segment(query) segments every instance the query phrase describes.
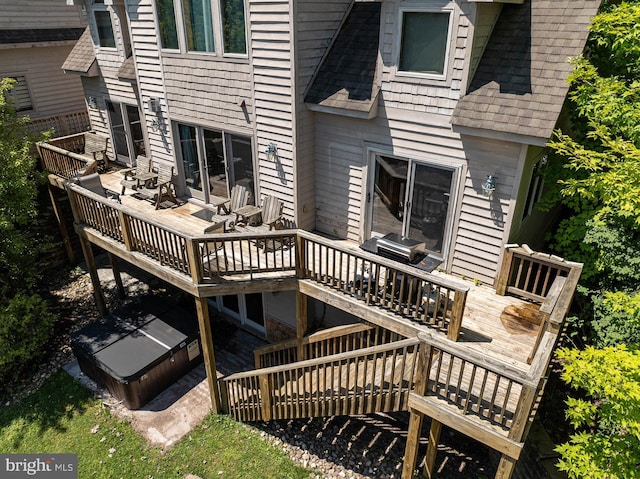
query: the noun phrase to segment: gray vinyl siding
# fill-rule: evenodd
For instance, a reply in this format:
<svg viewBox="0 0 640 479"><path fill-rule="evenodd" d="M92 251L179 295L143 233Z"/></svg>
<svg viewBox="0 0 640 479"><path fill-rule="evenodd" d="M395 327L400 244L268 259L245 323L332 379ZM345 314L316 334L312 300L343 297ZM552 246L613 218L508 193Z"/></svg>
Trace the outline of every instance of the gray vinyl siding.
<svg viewBox="0 0 640 479"><path fill-rule="evenodd" d="M316 213L318 206L316 202L316 176L325 174L322 168L318 169L315 160L315 115L307 109L304 103L304 96L316 70L336 33L351 3L350 0L328 0L324 2L318 2L314 0L295 2L296 31L295 35L296 53L296 121L301 127L297 129L296 148L296 199L298 207L298 226L305 229L314 229L316 224Z"/></svg>
<svg viewBox="0 0 640 479"><path fill-rule="evenodd" d="M255 132L257 145L259 186L261 196L272 195L283 200L285 217L292 221L297 221L296 200L296 180L294 163L295 147L294 101L293 30L291 12L291 4L287 1L251 0L249 4L250 55L252 63L251 84L253 88L255 120ZM270 142L276 143L278 153L277 162L268 161L265 151Z"/></svg>
<svg viewBox="0 0 640 479"><path fill-rule="evenodd" d="M85 23L79 6L66 6L66 0L2 0L0 10L0 29L42 29L65 28L84 28Z"/></svg>
<svg viewBox="0 0 640 479"><path fill-rule="evenodd" d="M470 67L469 82L470 82L477 67L490 37L496 22L502 9L502 4L498 3L476 3L476 18L474 31L473 46L471 52Z"/></svg>
<svg viewBox="0 0 640 479"><path fill-rule="evenodd" d="M513 215L510 210L514 201L514 187L519 181L521 144L470 137L462 138L451 130L450 120L452 112L463 93L472 29L468 19L470 6L454 2L452 42L446 78L436 79L404 75L396 71L399 28L398 3L383 3L383 25L381 50L383 63L382 84L378 116L368 121L316 112L315 123L317 229L327 234L359 242L365 239L369 208L366 202L368 184L369 148L400 157L449 166L461 172L451 226L451 244L443 265L449 272L489 283L493 282ZM483 197L481 186L489 173L498 176L498 188L491 199Z"/></svg>
<svg viewBox="0 0 640 479"><path fill-rule="evenodd" d="M81 82L79 77L72 75L66 75L61 68L62 64L73 46L67 45L23 49L23 48L0 50L0 78L11 76L25 76L33 109L25 112L34 120L46 118L57 115L82 111L86 108Z"/></svg>

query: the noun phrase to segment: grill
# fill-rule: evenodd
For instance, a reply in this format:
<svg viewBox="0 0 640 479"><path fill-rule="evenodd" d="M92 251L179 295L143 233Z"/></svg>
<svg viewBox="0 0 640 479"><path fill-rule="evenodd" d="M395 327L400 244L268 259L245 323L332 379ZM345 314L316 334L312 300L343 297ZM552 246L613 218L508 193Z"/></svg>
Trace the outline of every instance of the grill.
<svg viewBox="0 0 640 479"><path fill-rule="evenodd" d="M425 243L405 237L395 233L391 233L377 239L377 253L395 260L410 262L413 262L417 256L423 254L425 250Z"/></svg>

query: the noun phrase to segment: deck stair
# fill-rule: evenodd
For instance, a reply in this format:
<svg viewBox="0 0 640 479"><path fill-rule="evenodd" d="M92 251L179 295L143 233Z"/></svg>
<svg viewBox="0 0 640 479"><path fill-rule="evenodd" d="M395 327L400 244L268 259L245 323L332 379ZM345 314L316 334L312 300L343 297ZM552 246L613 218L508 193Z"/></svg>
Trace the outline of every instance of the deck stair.
<svg viewBox="0 0 640 479"><path fill-rule="evenodd" d="M238 420L247 421L300 418L399 411L406 410L409 394L413 389L419 340L415 338L409 339L400 339L397 334L363 324L337 327L304 337L302 347L293 341L267 346L255 352L258 365L271 365L251 371L230 375L220 381L220 392L223 409ZM304 355L309 359L296 360Z"/></svg>

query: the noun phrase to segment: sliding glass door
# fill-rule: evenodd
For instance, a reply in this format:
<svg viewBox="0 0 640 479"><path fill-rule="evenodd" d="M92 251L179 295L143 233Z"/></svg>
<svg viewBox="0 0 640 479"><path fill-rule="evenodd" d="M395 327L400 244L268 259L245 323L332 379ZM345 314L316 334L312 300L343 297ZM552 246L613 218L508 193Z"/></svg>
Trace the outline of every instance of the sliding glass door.
<svg viewBox="0 0 640 479"><path fill-rule="evenodd" d="M227 197L235 184L244 185L251 193L251 202L255 197L253 150L251 138L221 131L183 124L177 124L177 129L182 168L187 189L192 196L208 201L210 195Z"/></svg>
<svg viewBox="0 0 640 479"><path fill-rule="evenodd" d="M106 102L112 136L114 152L117 160L126 164L135 164L135 158L139 155L146 155L145 141L139 109L136 105L128 105L108 100Z"/></svg>
<svg viewBox="0 0 640 479"><path fill-rule="evenodd" d="M370 205L370 237L394 233L425 242L426 250L439 256L444 255L449 236L448 229L451 222L454 180L457 176L456 169L405 159L376 155L372 163L373 178L369 195Z"/></svg>

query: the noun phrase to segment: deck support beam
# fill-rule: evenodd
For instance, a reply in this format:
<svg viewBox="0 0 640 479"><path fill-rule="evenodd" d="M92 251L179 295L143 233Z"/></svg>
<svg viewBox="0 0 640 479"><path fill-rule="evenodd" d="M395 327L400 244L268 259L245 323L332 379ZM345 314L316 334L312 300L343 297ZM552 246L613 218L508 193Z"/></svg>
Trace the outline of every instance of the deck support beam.
<svg viewBox="0 0 640 479"><path fill-rule="evenodd" d="M440 438L442 427L442 423L432 418L430 429L424 468L425 470L425 475L430 479L434 476L434 471L438 445Z"/></svg>
<svg viewBox="0 0 640 479"><path fill-rule="evenodd" d="M196 297L195 299L200 335L207 380L211 400L212 410L215 414L223 413L220 398L217 376L211 325L210 320L207 298Z"/></svg>
<svg viewBox="0 0 640 479"><path fill-rule="evenodd" d="M305 349L302 343L307 332L308 324L308 305L307 296L299 291L296 291L296 328L297 350L297 355L298 361L308 359L306 358Z"/></svg>
<svg viewBox="0 0 640 479"><path fill-rule="evenodd" d="M108 255L117 289L119 298L123 299L127 296L124 288L117 256L113 255L112 253L108 253Z"/></svg>
<svg viewBox="0 0 640 479"><path fill-rule="evenodd" d="M108 313L104 293L101 286L94 255L92 249L91 242L80 235L80 242L87 267L91 280L93 289L93 293L97 308L101 316L104 316Z"/></svg>
<svg viewBox="0 0 640 479"><path fill-rule="evenodd" d="M68 261L71 265L75 263L75 258L64 216L59 201L60 201L56 195L56 191L60 190L54 187L50 182L47 187L54 213L56 217L59 229L63 242Z"/></svg>

